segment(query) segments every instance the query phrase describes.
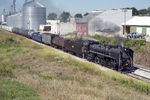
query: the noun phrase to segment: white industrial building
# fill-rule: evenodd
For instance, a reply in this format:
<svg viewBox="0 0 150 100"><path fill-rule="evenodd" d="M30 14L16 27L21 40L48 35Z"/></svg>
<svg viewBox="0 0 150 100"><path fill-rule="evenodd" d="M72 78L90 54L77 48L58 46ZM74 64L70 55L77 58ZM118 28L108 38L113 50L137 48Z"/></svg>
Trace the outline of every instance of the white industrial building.
<svg viewBox="0 0 150 100"><path fill-rule="evenodd" d="M62 34L66 34L71 33L76 31L76 23L75 22L71 23L73 22L68 22L66 23L60 23L60 33Z"/></svg>
<svg viewBox="0 0 150 100"><path fill-rule="evenodd" d="M140 34L144 34L148 36L150 36L150 17L148 16L134 16L134 17L127 21L125 25L126 25L126 32L129 33L138 32ZM124 22L122 25L124 26Z"/></svg>
<svg viewBox="0 0 150 100"><path fill-rule="evenodd" d="M40 25L40 30L43 31L48 27L50 27L50 30L48 32L56 34L60 34L63 35L77 31L76 30L76 23L75 19L72 18L70 21L71 22L63 23L65 22L60 22L60 20L47 20L46 23L48 24L44 25Z"/></svg>
<svg viewBox="0 0 150 100"><path fill-rule="evenodd" d="M109 10L95 11L91 11L93 12L88 15L89 16L83 17L83 20L82 18L81 22L86 23L88 23L88 34L90 35L101 34L99 35L103 34L102 35L106 33L106 35L115 35L110 33L122 34L122 23L132 18L132 10L130 9L116 9L114 10Z"/></svg>
<svg viewBox="0 0 150 100"><path fill-rule="evenodd" d="M40 31L47 31L51 33L58 34L60 34L60 20L46 20L46 25L40 25ZM48 28L49 26L49 30L45 30Z"/></svg>

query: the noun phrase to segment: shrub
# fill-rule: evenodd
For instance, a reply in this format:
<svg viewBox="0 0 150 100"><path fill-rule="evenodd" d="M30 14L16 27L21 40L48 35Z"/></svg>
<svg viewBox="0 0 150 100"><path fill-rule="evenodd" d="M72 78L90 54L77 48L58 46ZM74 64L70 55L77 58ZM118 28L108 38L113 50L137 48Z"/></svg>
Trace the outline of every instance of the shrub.
<svg viewBox="0 0 150 100"><path fill-rule="evenodd" d="M124 46L128 48L134 47L137 46L135 47L140 46L144 46L146 44L146 40L135 40L124 38L123 43L124 41Z"/></svg>
<svg viewBox="0 0 150 100"><path fill-rule="evenodd" d="M114 38L110 37L106 37L97 35L91 37L100 41L99 42L103 44L106 43L113 44L117 44L117 43Z"/></svg>

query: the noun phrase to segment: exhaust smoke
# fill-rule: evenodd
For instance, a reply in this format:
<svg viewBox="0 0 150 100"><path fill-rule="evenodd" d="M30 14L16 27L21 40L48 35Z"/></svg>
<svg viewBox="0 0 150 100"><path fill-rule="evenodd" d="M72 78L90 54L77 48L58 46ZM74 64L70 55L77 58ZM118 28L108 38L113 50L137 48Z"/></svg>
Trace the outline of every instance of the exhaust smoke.
<svg viewBox="0 0 150 100"><path fill-rule="evenodd" d="M112 36L113 36L118 45L122 46L123 48L123 38L118 34L121 30L121 28L115 24L110 22L106 22L99 18L94 18L96 19L92 19L91 22L91 28L93 32L98 33L100 33L97 35L102 35L107 37Z"/></svg>
<svg viewBox="0 0 150 100"><path fill-rule="evenodd" d="M94 31L95 32L109 33L115 33L120 31L121 29L121 28L113 23L109 22L106 22L99 18L94 18L96 19L91 20L91 24L92 28Z"/></svg>

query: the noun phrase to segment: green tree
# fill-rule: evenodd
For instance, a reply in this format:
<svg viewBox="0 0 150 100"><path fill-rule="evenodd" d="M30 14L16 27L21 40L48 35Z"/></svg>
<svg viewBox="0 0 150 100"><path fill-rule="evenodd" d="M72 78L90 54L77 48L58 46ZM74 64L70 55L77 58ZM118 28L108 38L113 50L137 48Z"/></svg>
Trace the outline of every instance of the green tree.
<svg viewBox="0 0 150 100"><path fill-rule="evenodd" d="M78 18L82 18L83 17L82 14L78 13L73 17Z"/></svg>
<svg viewBox="0 0 150 100"><path fill-rule="evenodd" d="M150 7L147 9L148 13L149 15L150 13Z"/></svg>
<svg viewBox="0 0 150 100"><path fill-rule="evenodd" d="M2 24L1 20L0 22L0 26Z"/></svg>
<svg viewBox="0 0 150 100"><path fill-rule="evenodd" d="M65 12L65 10L59 17L60 21L63 22L68 22L68 21L70 17L71 16L69 12Z"/></svg>
<svg viewBox="0 0 150 100"><path fill-rule="evenodd" d="M48 20L56 20L57 18L57 14L55 13L49 13L47 17Z"/></svg>
<svg viewBox="0 0 150 100"><path fill-rule="evenodd" d="M144 15L148 14L148 10L146 9L140 9L139 12L140 15Z"/></svg>
<svg viewBox="0 0 150 100"><path fill-rule="evenodd" d="M140 15L139 14L138 10L134 7L131 8L132 10L133 17L134 16Z"/></svg>
<svg viewBox="0 0 150 100"><path fill-rule="evenodd" d="M86 16L90 13L87 12L83 15Z"/></svg>

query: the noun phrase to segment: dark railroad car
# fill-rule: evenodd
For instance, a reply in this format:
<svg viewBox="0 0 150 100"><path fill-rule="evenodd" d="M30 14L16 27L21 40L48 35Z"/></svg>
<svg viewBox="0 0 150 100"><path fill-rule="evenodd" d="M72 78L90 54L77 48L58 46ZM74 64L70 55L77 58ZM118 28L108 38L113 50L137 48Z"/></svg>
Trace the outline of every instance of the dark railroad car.
<svg viewBox="0 0 150 100"><path fill-rule="evenodd" d="M29 30L24 29L20 29L20 34L23 36L28 37L28 34Z"/></svg>
<svg viewBox="0 0 150 100"><path fill-rule="evenodd" d="M55 36L59 36L54 34L48 33L43 33L42 36L42 42L48 45L51 45L52 44L52 40Z"/></svg>
<svg viewBox="0 0 150 100"><path fill-rule="evenodd" d="M55 36L52 40L53 45L57 45L56 46L61 48L65 48L65 41L69 40L58 36Z"/></svg>
<svg viewBox="0 0 150 100"><path fill-rule="evenodd" d="M32 38L32 34L35 32L33 30L29 30L28 33L27 37L30 38Z"/></svg>
<svg viewBox="0 0 150 100"><path fill-rule="evenodd" d="M32 35L32 39L38 42L42 42L42 36L43 35L39 34L39 32L34 32Z"/></svg>
<svg viewBox="0 0 150 100"><path fill-rule="evenodd" d="M13 28L12 32L13 32L20 35L27 37L29 37L28 34L29 30L24 29L20 28Z"/></svg>
<svg viewBox="0 0 150 100"><path fill-rule="evenodd" d="M83 47L84 41L82 40L69 40L65 41L65 48L66 50L74 53L81 56L83 55Z"/></svg>

